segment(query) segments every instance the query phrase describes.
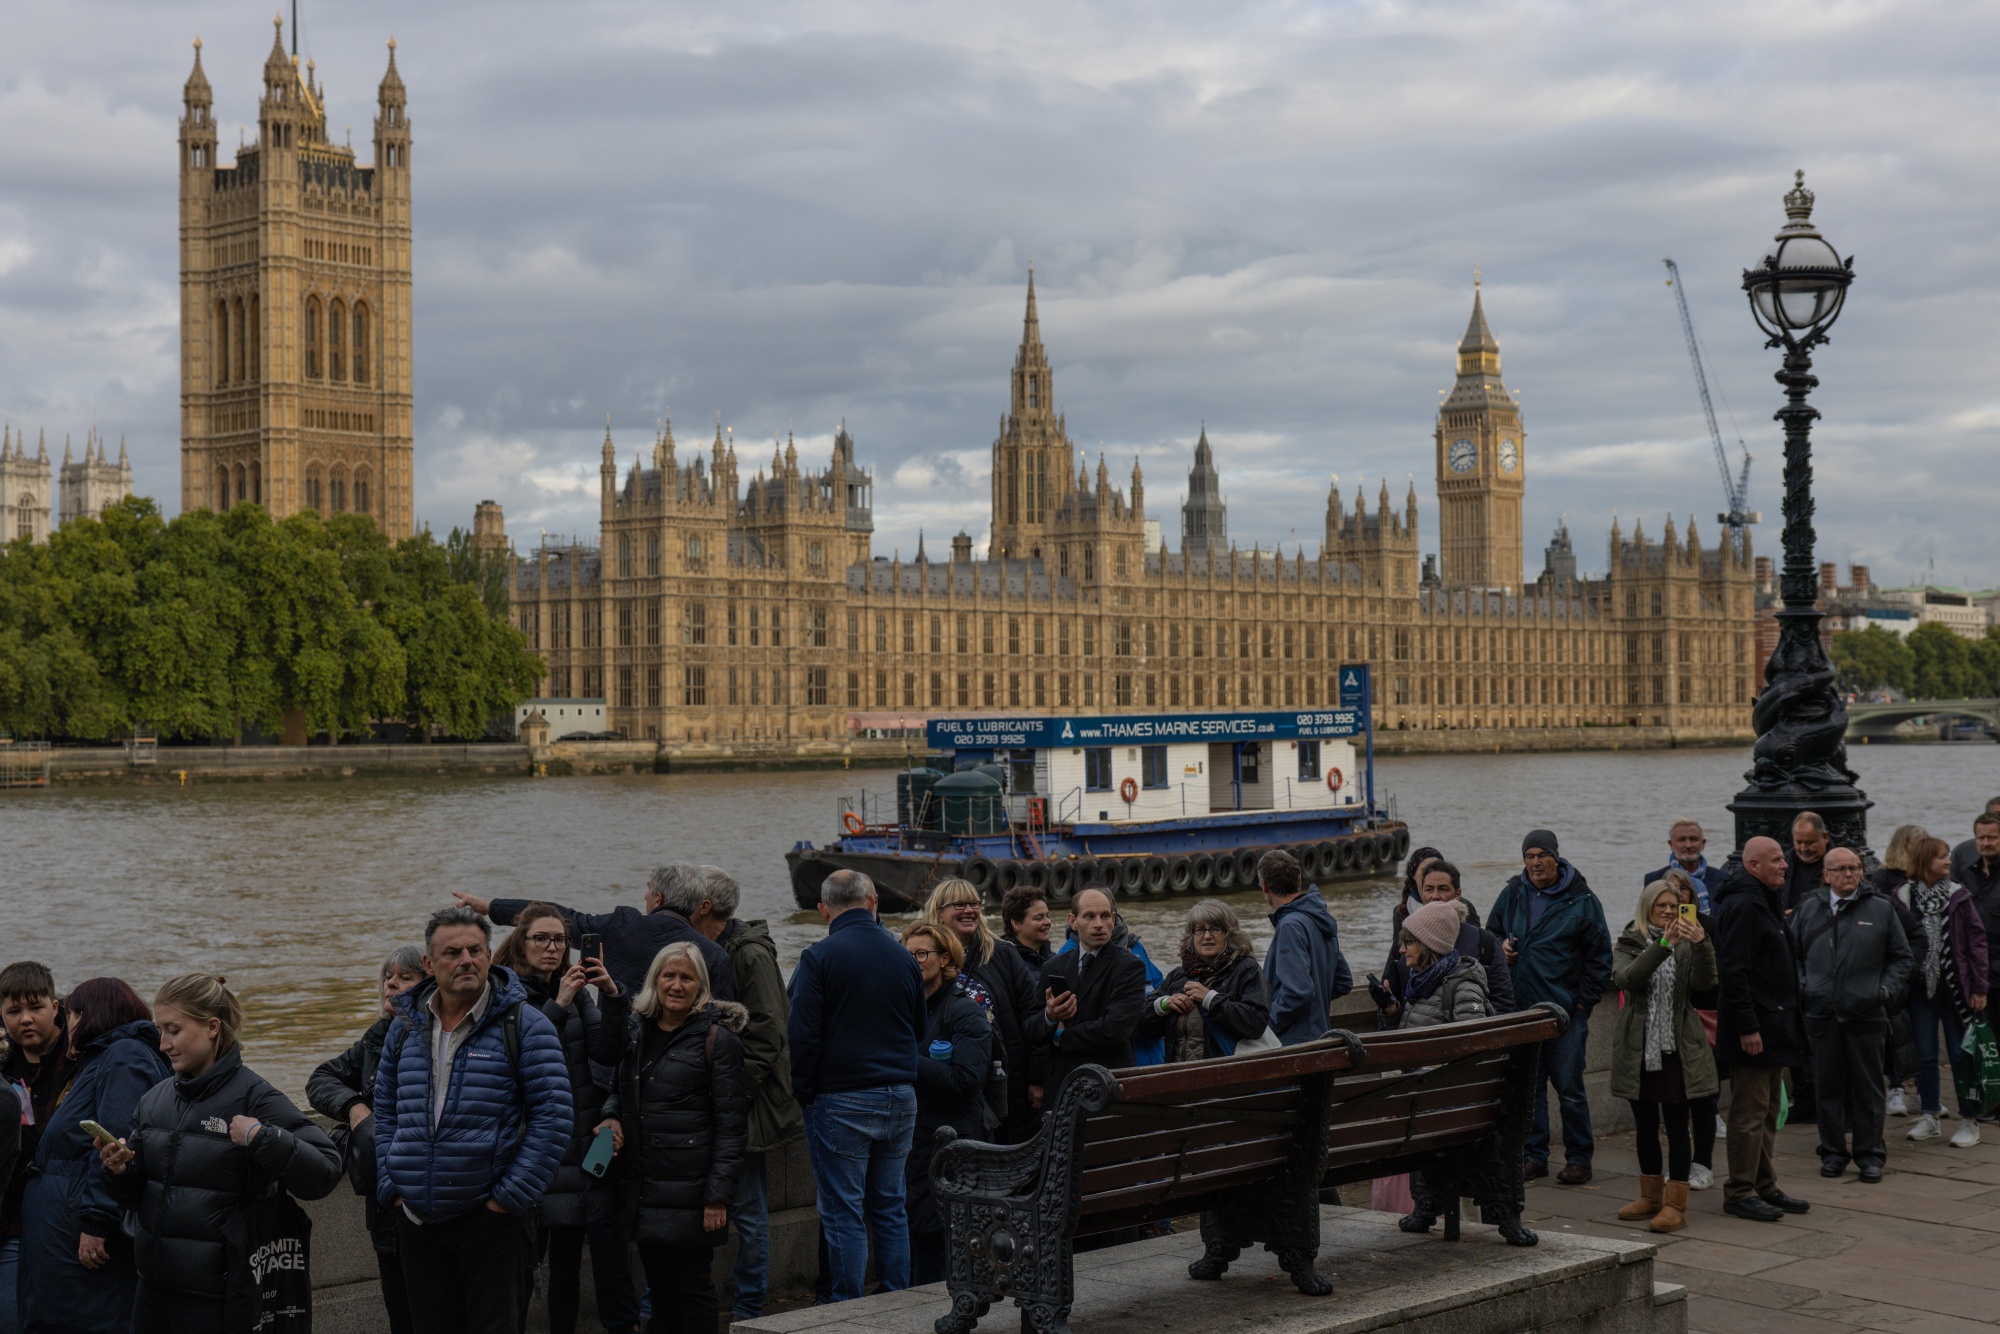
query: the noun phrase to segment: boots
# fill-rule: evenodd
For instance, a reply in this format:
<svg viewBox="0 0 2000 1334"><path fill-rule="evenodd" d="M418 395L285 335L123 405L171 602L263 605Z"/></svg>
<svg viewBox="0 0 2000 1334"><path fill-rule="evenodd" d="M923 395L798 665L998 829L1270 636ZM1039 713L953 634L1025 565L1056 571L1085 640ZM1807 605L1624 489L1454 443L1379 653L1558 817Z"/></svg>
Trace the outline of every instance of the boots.
<svg viewBox="0 0 2000 1334"><path fill-rule="evenodd" d="M1641 1198L1619 1209L1617 1215L1620 1219L1629 1220L1648 1219L1659 1213L1662 1207L1665 1179L1661 1176L1640 1176Z"/></svg>
<svg viewBox="0 0 2000 1334"><path fill-rule="evenodd" d="M1666 1181L1664 1187L1663 1203L1649 1225L1651 1231L1663 1233L1681 1230L1686 1224L1686 1210L1689 1188L1688 1183L1681 1181Z"/></svg>

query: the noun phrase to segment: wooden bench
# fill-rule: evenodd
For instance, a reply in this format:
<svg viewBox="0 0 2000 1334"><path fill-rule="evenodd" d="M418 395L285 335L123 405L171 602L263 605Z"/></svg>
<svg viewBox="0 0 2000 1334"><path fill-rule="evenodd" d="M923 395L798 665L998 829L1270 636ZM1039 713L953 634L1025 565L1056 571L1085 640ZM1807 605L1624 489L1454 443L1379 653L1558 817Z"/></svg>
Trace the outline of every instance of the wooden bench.
<svg viewBox="0 0 2000 1334"><path fill-rule="evenodd" d="M1458 1239L1458 1197L1468 1194L1514 1244L1533 1245L1534 1234L1521 1226L1522 1158L1540 1043L1561 1035L1568 1022L1553 1007L1465 1023L1361 1037L1341 1029L1314 1043L1240 1057L1118 1071L1080 1066L1061 1087L1037 1136L1016 1146L955 1139L942 1128L929 1170L948 1228L948 1283L953 1309L934 1323L938 1334L967 1334L995 1301L1012 1298L1038 1334L1066 1334L1073 1297L1073 1240L1200 1210L1206 1254L1189 1268L1191 1278L1215 1280L1248 1245L1264 1244L1303 1294L1325 1295L1333 1289L1316 1271L1322 1189L1416 1170L1419 1214L1443 1215L1446 1240Z"/></svg>

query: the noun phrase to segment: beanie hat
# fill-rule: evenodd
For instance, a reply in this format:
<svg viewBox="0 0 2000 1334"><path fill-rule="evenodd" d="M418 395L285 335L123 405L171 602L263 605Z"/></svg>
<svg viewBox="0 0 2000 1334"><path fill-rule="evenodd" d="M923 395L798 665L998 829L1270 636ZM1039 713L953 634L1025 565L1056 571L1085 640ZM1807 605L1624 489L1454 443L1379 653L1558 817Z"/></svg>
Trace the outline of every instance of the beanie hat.
<svg viewBox="0 0 2000 1334"><path fill-rule="evenodd" d="M1441 956L1454 950L1463 919L1456 905L1449 902L1438 902L1426 905L1405 917L1403 927L1408 933L1434 955Z"/></svg>
<svg viewBox="0 0 2000 1334"><path fill-rule="evenodd" d="M1523 840L1521 851L1525 854L1529 849L1538 848L1555 858L1560 855L1556 836L1552 831L1545 829L1537 829L1529 832Z"/></svg>

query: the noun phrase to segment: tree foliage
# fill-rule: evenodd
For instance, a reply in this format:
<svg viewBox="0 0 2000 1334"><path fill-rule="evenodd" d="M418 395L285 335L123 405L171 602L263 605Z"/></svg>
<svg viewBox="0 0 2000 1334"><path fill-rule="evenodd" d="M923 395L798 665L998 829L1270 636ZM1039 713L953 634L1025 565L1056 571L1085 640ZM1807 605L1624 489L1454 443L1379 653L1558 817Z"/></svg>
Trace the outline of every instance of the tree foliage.
<svg viewBox="0 0 2000 1334"><path fill-rule="evenodd" d="M198 510L166 522L152 500L134 497L107 509L100 518L65 524L44 547L18 541L0 548L0 728L19 736L96 738L143 726L178 736L236 736L247 730L277 734L289 719L302 720L309 735L358 736L383 719L470 736L533 692L543 668L506 617L504 572L494 581L490 559L461 570L426 533L393 545L364 517L344 513L324 522L310 512L275 523L261 507L245 504L224 515ZM481 579L498 588L499 606L482 596Z"/></svg>
<svg viewBox="0 0 2000 1334"><path fill-rule="evenodd" d="M1914 667L1913 653L1903 639L1876 624L1857 631L1845 631L1834 636L1831 645L1831 656L1845 686L1852 691L1867 693L1886 688L1907 693L1910 688Z"/></svg>
<svg viewBox="0 0 2000 1334"><path fill-rule="evenodd" d="M1981 639L1967 639L1938 622L1922 624L1903 639L1877 626L1840 633L1832 640L1832 658L1847 688L1864 693L1888 687L1917 699L1962 699L2000 695L2000 627L1990 628Z"/></svg>

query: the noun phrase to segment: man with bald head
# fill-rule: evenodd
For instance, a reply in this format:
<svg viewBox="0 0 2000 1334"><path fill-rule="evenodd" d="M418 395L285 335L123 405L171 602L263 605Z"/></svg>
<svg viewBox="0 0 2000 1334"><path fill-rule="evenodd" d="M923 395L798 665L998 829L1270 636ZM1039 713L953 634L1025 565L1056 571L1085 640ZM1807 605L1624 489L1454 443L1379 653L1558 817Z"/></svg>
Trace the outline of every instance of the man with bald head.
<svg viewBox="0 0 2000 1334"><path fill-rule="evenodd" d="M1732 1090L1728 1119L1728 1177L1725 1187L1725 1213L1756 1221L1777 1222L1788 1213L1807 1213L1810 1204L1782 1193L1776 1184L1772 1155L1785 1068L1804 1063L1803 1037L1799 1027L1797 968L1782 902L1788 867L1778 842L1760 835L1744 844L1741 864L1715 892L1714 934L1720 984L1716 1052L1731 1071Z"/></svg>
<svg viewBox="0 0 2000 1334"><path fill-rule="evenodd" d="M1897 912L1863 877L1861 858L1852 848L1834 847L1824 855L1824 890L1801 900L1790 918L1790 929L1802 968L1802 1007L1818 1098L1818 1123L1823 1177L1838 1178L1851 1159L1863 1184L1879 1183L1885 1160L1883 1058L1891 998L1901 998L1915 959Z"/></svg>

